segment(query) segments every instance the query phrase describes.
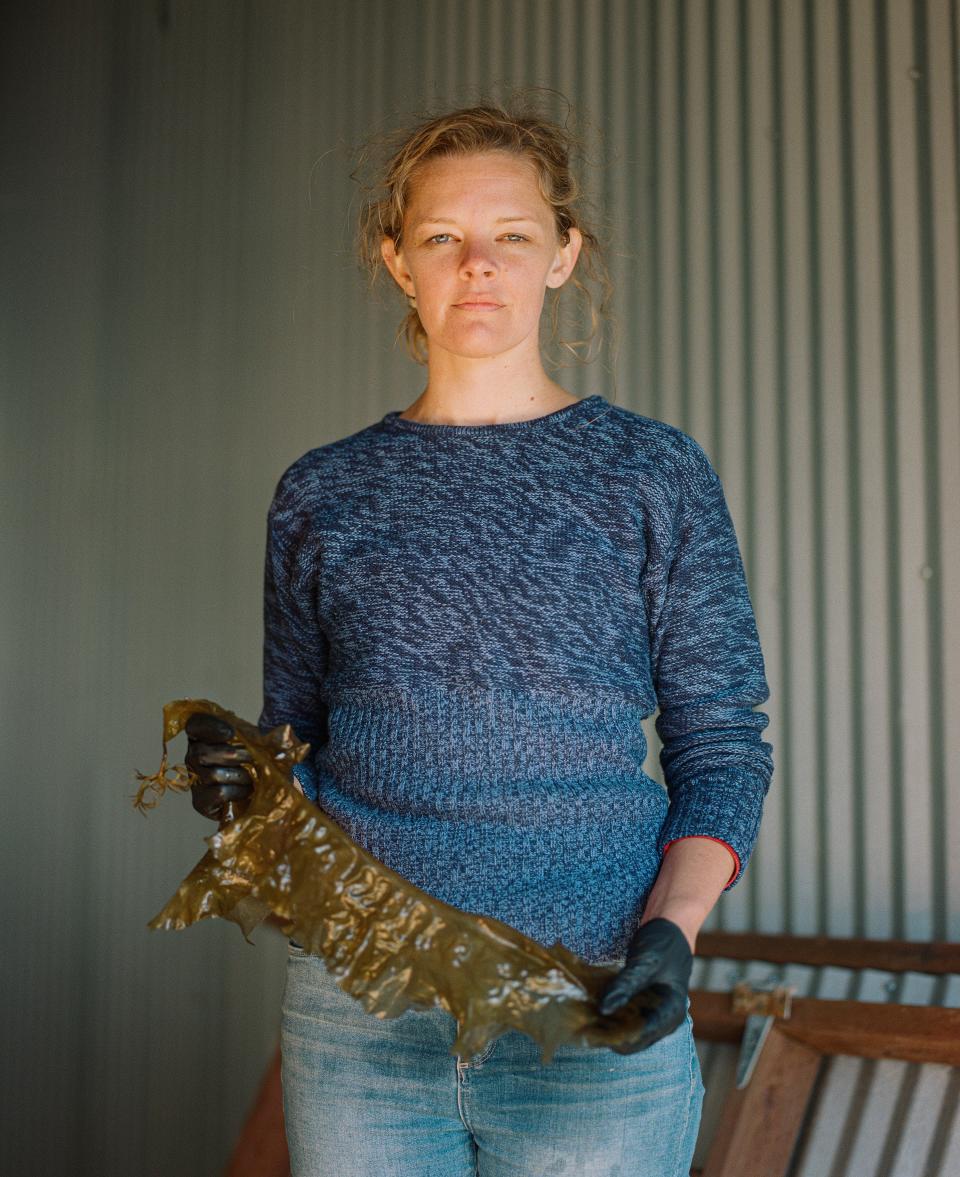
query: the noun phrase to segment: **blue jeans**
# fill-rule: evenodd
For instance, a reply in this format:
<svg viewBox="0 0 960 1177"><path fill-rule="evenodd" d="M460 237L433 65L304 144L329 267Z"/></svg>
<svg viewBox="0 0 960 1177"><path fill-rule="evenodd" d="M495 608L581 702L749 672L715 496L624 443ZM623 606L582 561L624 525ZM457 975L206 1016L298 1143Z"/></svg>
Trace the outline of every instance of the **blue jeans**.
<svg viewBox="0 0 960 1177"><path fill-rule="evenodd" d="M292 1177L628 1177L688 1177L705 1093L689 1015L673 1033L634 1055L620 1055L608 1048L558 1046L550 1064L541 1065L539 1046L527 1036L511 1030L468 1059L449 1053L456 1036L456 1020L443 1009L409 1010L396 1019L377 1019L338 986L321 959L290 945L282 1010L281 1035L283 1102Z"/></svg>

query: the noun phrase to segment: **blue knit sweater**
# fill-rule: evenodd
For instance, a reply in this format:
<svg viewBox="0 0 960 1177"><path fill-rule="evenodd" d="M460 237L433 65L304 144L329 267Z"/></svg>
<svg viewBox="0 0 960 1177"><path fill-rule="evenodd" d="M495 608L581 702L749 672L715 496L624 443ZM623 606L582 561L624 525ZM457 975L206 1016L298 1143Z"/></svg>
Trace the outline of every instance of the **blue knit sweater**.
<svg viewBox="0 0 960 1177"><path fill-rule="evenodd" d="M547 946L558 940L590 962L622 959L670 841L702 834L727 842L745 868L753 848L773 767L770 745L760 739L769 718L756 709L769 695L744 569L721 484L702 448L688 434L594 395L532 420L470 427L403 420L396 410L353 435L309 451L284 473L269 511L266 561L263 730L286 721L314 751L297 773L306 794L369 852L422 889L462 909L499 918ZM647 750L641 723L656 709L666 790L643 771Z"/></svg>

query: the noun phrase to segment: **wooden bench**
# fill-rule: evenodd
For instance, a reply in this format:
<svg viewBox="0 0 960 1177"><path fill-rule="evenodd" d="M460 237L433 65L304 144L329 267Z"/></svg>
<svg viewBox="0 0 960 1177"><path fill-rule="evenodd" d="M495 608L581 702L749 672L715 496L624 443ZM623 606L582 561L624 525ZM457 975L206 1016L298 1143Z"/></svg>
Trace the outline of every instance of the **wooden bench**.
<svg viewBox="0 0 960 1177"><path fill-rule="evenodd" d="M746 1087L727 1087L719 1119L710 1135L704 1167L692 1171L708 1177L786 1177L819 1073L827 1057L838 1055L909 1062L960 1065L960 1009L889 1001L832 999L794 995L788 1017L775 1018ZM802 965L814 970L850 970L851 979L866 970L893 976L910 973L946 976L960 974L960 944L705 932L699 936L690 1008L698 1042L741 1044L747 1015L734 1012L731 991L719 992L696 986L720 961L785 966L780 975Z"/></svg>

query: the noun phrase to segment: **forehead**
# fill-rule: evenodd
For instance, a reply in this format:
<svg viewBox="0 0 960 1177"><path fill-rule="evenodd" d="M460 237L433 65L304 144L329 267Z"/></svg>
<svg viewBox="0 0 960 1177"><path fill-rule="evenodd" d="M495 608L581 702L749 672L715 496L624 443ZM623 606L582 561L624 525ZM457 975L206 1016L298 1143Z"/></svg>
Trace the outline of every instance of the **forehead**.
<svg viewBox="0 0 960 1177"><path fill-rule="evenodd" d="M529 214L539 218L551 216L551 209L540 192L535 164L524 157L507 152L496 151L459 156L441 157L430 159L419 165L412 174L408 188L407 212L418 220L451 217L453 213L478 210L488 204L511 203L511 212Z"/></svg>

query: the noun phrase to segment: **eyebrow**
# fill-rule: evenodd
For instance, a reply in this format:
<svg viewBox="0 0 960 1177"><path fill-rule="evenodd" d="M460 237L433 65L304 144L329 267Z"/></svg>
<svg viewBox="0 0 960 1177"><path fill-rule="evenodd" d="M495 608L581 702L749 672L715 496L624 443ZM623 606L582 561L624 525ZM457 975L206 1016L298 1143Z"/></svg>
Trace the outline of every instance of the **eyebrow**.
<svg viewBox="0 0 960 1177"><path fill-rule="evenodd" d="M434 216L420 218L414 226L415 230L426 224L441 223L449 223L455 221L454 217ZM538 223L535 218L524 215L513 215L497 218L495 223L520 222L528 222L534 224Z"/></svg>

